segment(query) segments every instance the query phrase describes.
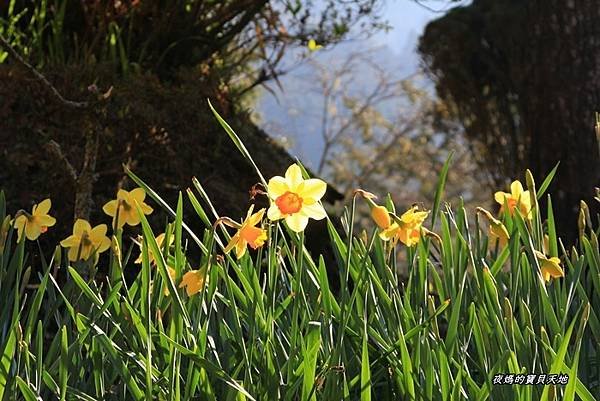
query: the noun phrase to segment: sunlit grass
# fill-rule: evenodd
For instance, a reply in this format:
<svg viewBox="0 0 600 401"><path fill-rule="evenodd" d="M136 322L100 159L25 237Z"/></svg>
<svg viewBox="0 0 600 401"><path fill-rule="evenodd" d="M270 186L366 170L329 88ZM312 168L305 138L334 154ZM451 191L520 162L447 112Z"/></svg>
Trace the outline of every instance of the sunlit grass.
<svg viewBox="0 0 600 401"><path fill-rule="evenodd" d="M269 238L257 251L247 252L239 259L223 252L233 231L215 223L220 217L197 179L173 210L133 172L129 175L172 220L166 227L152 227L139 209L142 231L141 264L134 264L141 247L126 240L127 225L113 233L107 279L94 279L94 261L70 263L61 247L37 266L30 266L24 240L16 245L16 232L7 226L5 245L0 252L0 400L8 400L402 400L592 400L600 392L598 354L600 339L600 258L597 227L587 222L574 249L565 249L557 237L552 204L545 191L555 171L536 189L531 179L528 188L535 195L530 219L506 211L499 217L510 236L505 247L489 244L488 225L475 211L443 204L443 189L450 162L442 170L427 226L438 227L437 236L422 236L413 248L381 240L374 222L367 238L353 234L356 197L342 215L342 230L326 222L335 263L326 265L322 256L310 253L304 246L304 233L291 231L283 222L263 222ZM567 386L492 385L495 374L569 374ZM536 252L560 258L565 277L545 281ZM199 293L191 296L180 285L184 273L203 270L207 276ZM183 220L183 202L190 202L198 216L186 216L186 220L199 219L207 226L203 232L192 232ZM230 138L255 169L263 184L268 184L242 143L227 124L217 115ZM334 272L339 281L339 292L334 293L327 272ZM0 195L0 221L6 220L5 199ZM201 260L188 259L189 250L198 248ZM548 202L548 214L542 216L537 202ZM136 272L134 281L125 281L125 270ZM407 281L400 279L399 270L409 272Z"/></svg>

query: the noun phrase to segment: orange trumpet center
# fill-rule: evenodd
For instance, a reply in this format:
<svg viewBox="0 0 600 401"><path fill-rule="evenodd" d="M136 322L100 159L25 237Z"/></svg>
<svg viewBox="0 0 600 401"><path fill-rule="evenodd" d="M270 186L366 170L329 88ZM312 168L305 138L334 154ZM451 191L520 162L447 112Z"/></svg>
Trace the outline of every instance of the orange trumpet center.
<svg viewBox="0 0 600 401"><path fill-rule="evenodd" d="M302 207L303 199L295 193L287 191L276 199L275 203L283 215L290 215L296 213L300 211Z"/></svg>
<svg viewBox="0 0 600 401"><path fill-rule="evenodd" d="M245 226L240 231L240 236L254 249L260 247L264 241L260 240L263 233L263 230L257 227L249 226Z"/></svg>

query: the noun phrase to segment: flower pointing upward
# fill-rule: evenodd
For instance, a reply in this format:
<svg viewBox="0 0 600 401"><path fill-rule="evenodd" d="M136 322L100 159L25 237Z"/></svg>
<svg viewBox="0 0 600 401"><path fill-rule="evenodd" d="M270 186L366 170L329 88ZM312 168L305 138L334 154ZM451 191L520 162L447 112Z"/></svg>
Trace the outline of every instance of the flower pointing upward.
<svg viewBox="0 0 600 401"><path fill-rule="evenodd" d="M398 240L405 244L406 246L411 247L419 243L421 235L421 230L425 234L431 233L422 226L430 211L419 211L418 206L413 206L398 218L394 218L395 222L390 225L379 234L381 239L385 241L391 240L395 242Z"/></svg>
<svg viewBox="0 0 600 401"><path fill-rule="evenodd" d="M510 193L499 191L494 194L495 201L501 205L501 210L503 210L505 205L508 205L508 211L512 216L514 213L515 209L519 210L522 216L528 219L532 219L531 209L532 209L530 193L529 191L524 191L521 182L515 179L510 186L511 190Z"/></svg>
<svg viewBox="0 0 600 401"><path fill-rule="evenodd" d="M284 177L276 176L270 179L268 183L268 194L272 202L267 212L268 218L273 221L284 219L289 228L293 231L298 232L303 231L306 227L310 218L317 220L323 219L327 216L323 207L319 202L324 195L326 191L327 186L325 182L319 179L303 179L300 167L296 164L292 164L287 170Z"/></svg>

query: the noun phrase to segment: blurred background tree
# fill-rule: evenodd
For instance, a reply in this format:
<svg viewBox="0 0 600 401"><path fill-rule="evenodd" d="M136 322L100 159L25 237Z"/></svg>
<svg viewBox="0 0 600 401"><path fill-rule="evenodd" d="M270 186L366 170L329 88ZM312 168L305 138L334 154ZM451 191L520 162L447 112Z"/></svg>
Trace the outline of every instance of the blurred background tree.
<svg viewBox="0 0 600 401"><path fill-rule="evenodd" d="M78 216L98 221L104 218L100 206L115 195L117 188L130 186L122 168L123 163L142 176L171 203L175 202L178 191L186 188L194 175L200 179L224 214L241 215L251 199L246 191L257 181L216 123L206 104L209 97L246 142L265 174L278 174L293 161L291 157L251 123L244 99L253 96L253 89L285 72L279 66L282 57L291 48L304 47L311 38L323 44L337 43L351 35L366 35L385 27L378 8L382 0L317 1L305 0L168 0L156 1L134 0L43 0L37 1L11 0L0 3L0 89L0 181L8 194L10 208L16 210L46 197L53 199L58 219L64 222ZM51 233L60 239L70 227L63 224ZM330 202L337 196L331 191Z"/></svg>
<svg viewBox="0 0 600 401"><path fill-rule="evenodd" d="M305 127L304 121L311 119L319 122L304 135L316 134L323 146L312 148L315 171L330 180L344 196L347 203L353 195L354 189L361 188L375 193L383 199L389 192L400 207L407 207L416 202L423 203L424 207L431 207L440 170L448 157L453 153L453 167L449 173L446 198L455 201L462 197L467 205L488 205L489 191L478 191L481 181L489 181L485 171L480 171L472 159L468 143L459 125L450 118L444 103L438 100L428 87L428 82L419 72L403 76L380 60L385 52L383 48L364 48L343 55L333 54L309 59L307 72L299 77L305 92L310 98L311 109L287 120L288 131L280 130L280 135L293 135L289 128L294 126ZM303 109L306 98L298 98L285 104L290 110Z"/></svg>
<svg viewBox="0 0 600 401"><path fill-rule="evenodd" d="M476 148L475 156L481 166L489 171L497 185L506 185L506 177L520 177L526 168L531 168L537 179L541 179L560 161L560 167L550 191L554 197L555 211L563 237L573 239L576 234L576 215L581 198L594 208L597 202L591 202L595 185L600 185L600 140L594 130L595 113L600 107L600 30L597 20L600 10L595 0L527 0L474 0L470 5L456 8L428 25L421 39L419 49L436 86L439 95L448 105L452 113L463 125L466 133Z"/></svg>

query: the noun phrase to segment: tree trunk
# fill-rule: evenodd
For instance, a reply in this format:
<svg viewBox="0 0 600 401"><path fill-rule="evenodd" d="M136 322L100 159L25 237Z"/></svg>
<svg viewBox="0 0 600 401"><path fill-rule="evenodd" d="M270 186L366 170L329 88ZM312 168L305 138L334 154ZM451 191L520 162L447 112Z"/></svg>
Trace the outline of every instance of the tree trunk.
<svg viewBox="0 0 600 401"><path fill-rule="evenodd" d="M526 133L531 139L529 161L538 181L560 160L560 166L551 189L555 216L560 222L561 235L568 240L574 239L576 232L576 217L580 200L584 199L593 209L598 210L597 202L592 200L595 186L600 186L600 148L594 128L596 111L600 111L600 20L600 5L595 0L529 0L527 8L528 30L530 37L530 70L525 74L523 83L526 87L521 92L522 115Z"/></svg>

